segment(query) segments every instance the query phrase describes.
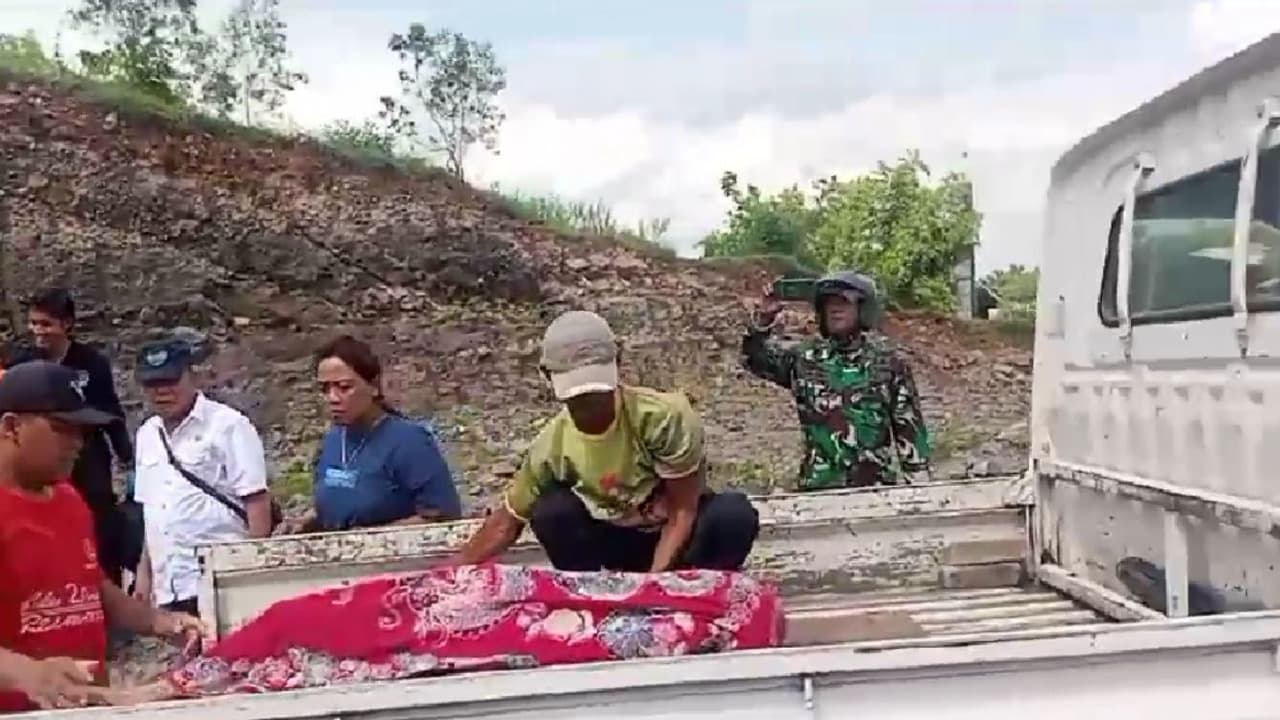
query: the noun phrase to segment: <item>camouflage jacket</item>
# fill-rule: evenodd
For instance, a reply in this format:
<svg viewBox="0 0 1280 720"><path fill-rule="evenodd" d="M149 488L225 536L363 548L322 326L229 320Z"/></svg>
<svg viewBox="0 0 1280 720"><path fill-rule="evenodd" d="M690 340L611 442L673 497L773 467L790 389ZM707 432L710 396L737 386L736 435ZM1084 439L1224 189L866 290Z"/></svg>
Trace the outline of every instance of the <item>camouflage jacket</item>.
<svg viewBox="0 0 1280 720"><path fill-rule="evenodd" d="M869 331L850 344L818 336L787 348L767 330L749 327L742 341L742 362L750 372L790 390L795 399L805 444L805 454L800 473L800 490L810 490L916 481L927 478L930 443L911 371L904 358L884 337Z"/></svg>

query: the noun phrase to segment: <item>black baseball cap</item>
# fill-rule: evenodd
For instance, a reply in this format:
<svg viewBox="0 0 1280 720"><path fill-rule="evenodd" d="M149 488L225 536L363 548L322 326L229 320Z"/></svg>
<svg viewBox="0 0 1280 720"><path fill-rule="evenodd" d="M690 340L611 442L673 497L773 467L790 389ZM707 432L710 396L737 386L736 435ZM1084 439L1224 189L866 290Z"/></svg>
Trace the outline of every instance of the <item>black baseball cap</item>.
<svg viewBox="0 0 1280 720"><path fill-rule="evenodd" d="M193 363L194 353L190 344L182 340L171 338L143 345L138 354L135 375L138 381L144 384L152 382L176 382L181 378L184 372Z"/></svg>
<svg viewBox="0 0 1280 720"><path fill-rule="evenodd" d="M87 405L77 372L60 364L44 360L31 360L8 369L0 379L0 413L17 413L42 415L76 425L92 426L105 425L118 418Z"/></svg>

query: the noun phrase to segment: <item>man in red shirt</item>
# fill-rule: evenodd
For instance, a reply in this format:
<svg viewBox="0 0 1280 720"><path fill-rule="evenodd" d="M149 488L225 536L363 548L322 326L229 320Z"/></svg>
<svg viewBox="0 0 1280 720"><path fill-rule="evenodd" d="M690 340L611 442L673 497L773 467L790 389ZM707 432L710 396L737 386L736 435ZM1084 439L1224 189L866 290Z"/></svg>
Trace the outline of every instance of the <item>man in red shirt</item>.
<svg viewBox="0 0 1280 720"><path fill-rule="evenodd" d="M95 663L95 681L106 684L107 622L133 632L186 638L190 650L204 629L196 617L155 609L133 598L105 578L97 559L92 515L76 490L67 480L83 443L83 427L103 425L114 417L87 406L74 371L55 363L37 360L9 369L0 380L0 519L0 638L0 647L36 660L64 658ZM36 703L24 693L0 690L0 713L35 709Z"/></svg>

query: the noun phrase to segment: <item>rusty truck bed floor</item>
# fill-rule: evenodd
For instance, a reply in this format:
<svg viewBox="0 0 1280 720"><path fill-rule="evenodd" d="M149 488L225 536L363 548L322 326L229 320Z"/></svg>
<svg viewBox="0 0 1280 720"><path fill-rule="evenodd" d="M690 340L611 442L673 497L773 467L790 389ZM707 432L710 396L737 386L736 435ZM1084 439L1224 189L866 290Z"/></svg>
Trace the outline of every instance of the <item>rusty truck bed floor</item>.
<svg viewBox="0 0 1280 720"><path fill-rule="evenodd" d="M991 589L957 590L930 589L844 594L801 595L785 598L788 645L807 645L855 641L937 636L1006 631L1092 623L1109 622L1108 618L1050 589L1041 587L1011 587Z"/></svg>

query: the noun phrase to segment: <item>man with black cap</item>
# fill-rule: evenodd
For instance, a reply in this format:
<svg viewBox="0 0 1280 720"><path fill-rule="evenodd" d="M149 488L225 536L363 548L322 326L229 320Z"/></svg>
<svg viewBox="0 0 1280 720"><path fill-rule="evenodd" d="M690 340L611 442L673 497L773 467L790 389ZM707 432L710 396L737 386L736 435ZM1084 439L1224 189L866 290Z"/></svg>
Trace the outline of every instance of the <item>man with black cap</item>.
<svg viewBox="0 0 1280 720"><path fill-rule="evenodd" d="M164 608L196 613L199 571L196 547L204 543L268 536L273 526L262 440L249 419L239 411L205 396L198 388L190 368L196 359L193 346L182 339L170 338L144 345L138 355L135 374L155 415L140 425L136 437L135 499L142 505L145 530L143 557L139 564L135 594Z"/></svg>
<svg viewBox="0 0 1280 720"><path fill-rule="evenodd" d="M881 310L874 281L865 275L846 271L829 274L816 282L812 299L821 335L787 348L770 335L783 305L770 289L759 304L741 342L743 365L754 374L791 391L795 399L805 444L805 455L800 472L800 490L814 490L927 480L930 443L910 368L902 354L875 330Z"/></svg>
<svg viewBox="0 0 1280 720"><path fill-rule="evenodd" d="M61 657L94 663L97 682L105 682L106 622L134 632L167 636L185 636L189 644L197 641L204 628L196 617L156 610L132 598L104 576L97 559L92 516L82 498L67 480L84 442L84 428L102 426L115 418L88 406L74 370L41 359L12 367L0 379L0 519L0 648L37 660ZM31 710L36 704L22 692L0 692L0 712Z"/></svg>
<svg viewBox="0 0 1280 720"><path fill-rule="evenodd" d="M618 570L636 572L658 572L681 568L736 570L742 566L758 534L758 514L744 495L738 492L714 493L705 486L704 431L699 417L682 394L622 385L619 380L617 341L606 321L594 312L572 311L560 315L547 329L542 343L542 369L564 409L547 423L529 447L503 499L455 559L462 563L479 563L499 555L513 543L527 522L555 568L570 571Z"/></svg>

